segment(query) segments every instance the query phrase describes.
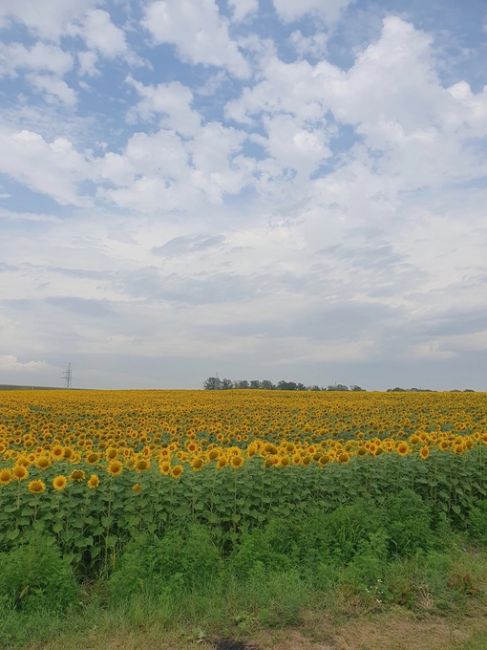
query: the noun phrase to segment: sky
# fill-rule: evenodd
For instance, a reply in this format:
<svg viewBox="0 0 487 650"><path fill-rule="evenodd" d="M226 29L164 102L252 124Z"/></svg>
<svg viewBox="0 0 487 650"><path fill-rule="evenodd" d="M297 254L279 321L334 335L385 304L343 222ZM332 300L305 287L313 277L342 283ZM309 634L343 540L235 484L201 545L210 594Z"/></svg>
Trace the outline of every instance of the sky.
<svg viewBox="0 0 487 650"><path fill-rule="evenodd" d="M62 372L71 361L75 388L199 388L207 376L301 381L306 384L358 384L366 388L410 387L487 389L487 3L483 0L146 0L1 0L0 5L0 383L62 385Z"/></svg>

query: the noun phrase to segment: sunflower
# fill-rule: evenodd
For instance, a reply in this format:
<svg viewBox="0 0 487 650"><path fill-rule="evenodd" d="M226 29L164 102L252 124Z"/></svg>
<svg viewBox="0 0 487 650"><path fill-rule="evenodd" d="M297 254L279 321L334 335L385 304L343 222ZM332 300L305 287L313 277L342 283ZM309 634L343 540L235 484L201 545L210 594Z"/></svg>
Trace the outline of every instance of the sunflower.
<svg viewBox="0 0 487 650"><path fill-rule="evenodd" d="M429 456L430 450L429 452L429 447L426 445L422 447L420 451L420 457L422 460L426 460Z"/></svg>
<svg viewBox="0 0 487 650"><path fill-rule="evenodd" d="M138 460L137 460L135 464L135 470L139 472L144 471L150 469L150 462L143 458Z"/></svg>
<svg viewBox="0 0 487 650"><path fill-rule="evenodd" d="M181 475L182 475L184 470L182 465L177 465L173 467L171 471L171 476L176 479L179 479Z"/></svg>
<svg viewBox="0 0 487 650"><path fill-rule="evenodd" d="M240 456L232 456L231 461L231 466L235 469L237 469L243 465L243 458Z"/></svg>
<svg viewBox="0 0 487 650"><path fill-rule="evenodd" d="M58 491L62 491L66 488L67 484L67 480L66 476L62 475L57 475L52 481L52 485L54 489Z"/></svg>
<svg viewBox="0 0 487 650"><path fill-rule="evenodd" d="M52 457L56 460L61 460L64 456L64 448L60 445L54 445L54 446L51 451L51 453Z"/></svg>
<svg viewBox="0 0 487 650"><path fill-rule="evenodd" d="M108 468L108 473L112 476L117 476L121 474L123 470L123 466L121 462L117 460L113 460L109 463Z"/></svg>
<svg viewBox="0 0 487 650"><path fill-rule="evenodd" d="M400 456L406 456L409 452L409 446L407 442L403 441L402 441L397 445L396 449Z"/></svg>
<svg viewBox="0 0 487 650"><path fill-rule="evenodd" d="M0 470L0 484L3 485L7 485L12 479L12 472L8 469L4 469Z"/></svg>
<svg viewBox="0 0 487 650"><path fill-rule="evenodd" d="M338 456L337 458L340 463L348 463L350 458L350 454L346 451L342 451Z"/></svg>
<svg viewBox="0 0 487 650"><path fill-rule="evenodd" d="M28 476L29 475L28 470L22 465L19 464L15 465L12 471L13 477L18 480L25 480Z"/></svg>
<svg viewBox="0 0 487 650"><path fill-rule="evenodd" d="M80 469L76 469L71 473L70 478L72 480L76 481L80 481L85 479L85 473L84 471Z"/></svg>
<svg viewBox="0 0 487 650"><path fill-rule="evenodd" d="M51 464L50 458L49 457L44 455L39 457L36 463L37 468L40 469L47 469Z"/></svg>
<svg viewBox="0 0 487 650"><path fill-rule="evenodd" d="M140 483L135 483L132 487L132 491L136 494L140 494L142 490L142 487Z"/></svg>
<svg viewBox="0 0 487 650"><path fill-rule="evenodd" d="M29 492L34 493L43 493L45 490L45 483L41 480L36 479L29 482L28 488Z"/></svg>
<svg viewBox="0 0 487 650"><path fill-rule="evenodd" d="M203 466L203 462L202 458L198 457L197 457L192 461L191 466L194 472L195 471L200 471Z"/></svg>
<svg viewBox="0 0 487 650"><path fill-rule="evenodd" d="M87 456L87 462L92 465L96 464L98 462L99 458L99 454L96 452L90 452Z"/></svg>
<svg viewBox="0 0 487 650"><path fill-rule="evenodd" d="M169 474L171 471L171 463L166 460L159 462L159 469L162 474Z"/></svg>
<svg viewBox="0 0 487 650"><path fill-rule="evenodd" d="M91 474L90 478L88 479L87 484L90 489L97 489L100 484L100 480L97 474Z"/></svg>

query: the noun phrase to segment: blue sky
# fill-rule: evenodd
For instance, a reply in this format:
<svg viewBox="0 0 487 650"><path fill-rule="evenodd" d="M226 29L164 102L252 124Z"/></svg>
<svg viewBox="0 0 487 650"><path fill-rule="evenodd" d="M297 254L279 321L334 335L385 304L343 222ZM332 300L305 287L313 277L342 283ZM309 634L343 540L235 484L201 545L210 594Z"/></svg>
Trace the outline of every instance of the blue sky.
<svg viewBox="0 0 487 650"><path fill-rule="evenodd" d="M0 12L0 383L58 384L66 363L71 360L76 387L199 387L205 377L292 379L308 384L357 383L372 389L398 385L486 389L487 337L487 6L483 0L400 1L320 0L39 0L2 0Z"/></svg>

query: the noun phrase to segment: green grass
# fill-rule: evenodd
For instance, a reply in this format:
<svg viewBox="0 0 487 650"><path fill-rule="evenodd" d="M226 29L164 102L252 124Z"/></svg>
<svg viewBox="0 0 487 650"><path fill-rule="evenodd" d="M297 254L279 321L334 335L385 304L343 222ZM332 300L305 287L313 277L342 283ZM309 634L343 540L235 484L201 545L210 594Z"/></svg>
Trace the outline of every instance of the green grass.
<svg viewBox="0 0 487 650"><path fill-rule="evenodd" d="M487 582L487 551L481 534L474 547L464 533L451 531L447 520L435 518L428 506L414 493L405 492L385 501L382 507L363 499L330 512L311 511L305 516L272 519L264 528L244 532L231 549L219 545L210 528L189 522L169 529L163 537L144 535L129 543L94 580L88 584L52 540L35 535L0 556L0 648L35 648L124 647L185 648L217 638L253 638L267 630L277 631L293 627L305 634L320 635L320 628L305 623L327 615L335 624L321 634L333 636L335 627L372 615L382 617L398 608L419 618L435 617L462 620L484 607ZM473 637L450 650L485 648L485 633L471 625ZM482 530L483 509L475 512L475 520Z"/></svg>

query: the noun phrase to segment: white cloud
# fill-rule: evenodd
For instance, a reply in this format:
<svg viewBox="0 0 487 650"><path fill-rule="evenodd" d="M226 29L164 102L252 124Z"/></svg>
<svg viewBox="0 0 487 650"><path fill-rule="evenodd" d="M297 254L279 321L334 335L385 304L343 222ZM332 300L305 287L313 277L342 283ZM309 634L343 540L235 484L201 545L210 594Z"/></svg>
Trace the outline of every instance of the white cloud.
<svg viewBox="0 0 487 650"><path fill-rule="evenodd" d="M99 75L99 71L96 66L96 63L98 59L97 53L89 50L77 53L79 65L79 71L81 75L85 75L94 77Z"/></svg>
<svg viewBox="0 0 487 650"><path fill-rule="evenodd" d="M299 29L291 33L290 40L296 51L301 57L309 56L317 59L323 57L326 52L329 35L327 32L317 32L309 36L305 36Z"/></svg>
<svg viewBox="0 0 487 650"><path fill-rule="evenodd" d="M293 22L301 18L307 14L312 14L322 19L327 25L332 26L337 22L341 14L354 0L273 0L274 7L280 19L285 22Z"/></svg>
<svg viewBox="0 0 487 650"><path fill-rule="evenodd" d="M33 87L45 94L47 100L53 102L61 102L61 103L71 107L75 105L77 101L77 94L65 81L53 75L41 74L30 74L26 77Z"/></svg>
<svg viewBox="0 0 487 650"><path fill-rule="evenodd" d="M60 38L65 32L70 23L82 17L92 7L102 4L103 0L42 0L42 8L38 3L31 0L3 0L0 4L0 25L6 26L12 21L21 23L41 37L56 40Z"/></svg>
<svg viewBox="0 0 487 650"><path fill-rule="evenodd" d="M251 163L239 154L245 134L217 123L210 123L198 130L190 140L184 142L175 132L163 129L151 134L137 133L130 138L123 154L108 153L96 163L98 174L116 187L100 190L100 194L119 206L139 211L149 210L153 212L194 209L203 202L220 203L224 194L237 194L251 179Z"/></svg>
<svg viewBox="0 0 487 650"><path fill-rule="evenodd" d="M228 30L228 21L220 15L215 0L200 0L196 3L191 0L159 0L148 5L145 11L142 23L145 28L149 30L157 43L169 43L175 45L181 58L194 64L201 64L227 68L234 75L241 78L249 77L250 71L248 64L240 52L236 43L231 40Z"/></svg>
<svg viewBox="0 0 487 650"><path fill-rule="evenodd" d="M49 366L45 361L32 361L22 362L18 360L16 356L10 355L0 355L0 372L5 373L12 372L16 373L20 371L26 371L33 372L46 370ZM6 382L8 379L7 375L3 375L3 378Z"/></svg>
<svg viewBox="0 0 487 650"><path fill-rule="evenodd" d="M113 24L109 13L103 10L98 9L94 9L87 12L80 25L75 25L70 28L70 33L79 35L83 39L90 50L95 50L107 58L113 58L127 53L127 45L124 32L119 28Z"/></svg>
<svg viewBox="0 0 487 650"><path fill-rule="evenodd" d="M24 130L16 133L0 131L0 149L5 153L0 158L0 172L5 174L26 185L33 190L48 195L61 204L86 205L87 201L78 195L78 184L90 177L89 165L87 159L75 150L72 144L64 138L58 138L51 142L47 142L40 134Z"/></svg>
<svg viewBox="0 0 487 650"><path fill-rule="evenodd" d="M17 42L12 43L0 43L0 75L15 75L19 69L46 71L61 76L70 70L73 64L73 58L69 53L56 46L40 42L35 43L31 48Z"/></svg>
<svg viewBox="0 0 487 650"><path fill-rule="evenodd" d="M200 128L200 115L190 107L194 99L191 90L179 82L174 82L156 85L145 85L129 76L127 81L137 92L141 99L130 111L130 115L138 115L141 119L146 120L156 115L161 116L161 126L175 130L184 135L194 134Z"/></svg>
<svg viewBox="0 0 487 650"><path fill-rule="evenodd" d="M325 131L321 129L308 130L300 127L296 120L288 115L277 115L270 118L266 118L264 122L268 137L254 137L257 141L264 145L273 159L278 163L280 168L295 170L298 175L307 179L320 162L329 157L331 153L326 143L327 139Z"/></svg>
<svg viewBox="0 0 487 650"><path fill-rule="evenodd" d="M229 5L231 8L233 13L232 18L233 20L238 22L244 20L258 11L259 7L259 0L229 0Z"/></svg>

